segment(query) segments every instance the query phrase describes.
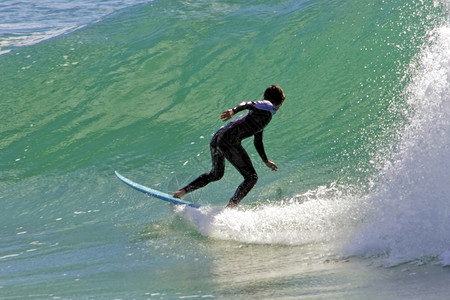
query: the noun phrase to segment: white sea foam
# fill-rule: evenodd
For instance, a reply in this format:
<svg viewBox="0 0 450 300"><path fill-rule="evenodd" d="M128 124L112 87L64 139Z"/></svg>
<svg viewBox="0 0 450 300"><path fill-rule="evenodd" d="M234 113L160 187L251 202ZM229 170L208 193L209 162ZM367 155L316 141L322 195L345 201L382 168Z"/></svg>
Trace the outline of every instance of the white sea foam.
<svg viewBox="0 0 450 300"><path fill-rule="evenodd" d="M414 110L410 123L402 135L398 151L380 176L378 190L369 196L373 211L371 218L348 243L347 254L372 255L386 254L386 264L396 264L408 261L439 257L444 265L450 264L450 256L447 250L450 245L450 123L450 27L446 25L436 30L430 40L430 46L424 50L410 67L416 71L407 90L408 103Z"/></svg>
<svg viewBox="0 0 450 300"><path fill-rule="evenodd" d="M356 206L357 202L354 197L345 195L334 185L327 187L322 187L304 194L298 195L287 201L279 203L266 204L253 208L245 208L231 209L204 207L198 210L187 207L177 207L176 211L195 226L201 234L217 239L234 240L239 242L259 244L299 245L314 244L335 244L344 239L351 228L358 222L361 215Z"/></svg>

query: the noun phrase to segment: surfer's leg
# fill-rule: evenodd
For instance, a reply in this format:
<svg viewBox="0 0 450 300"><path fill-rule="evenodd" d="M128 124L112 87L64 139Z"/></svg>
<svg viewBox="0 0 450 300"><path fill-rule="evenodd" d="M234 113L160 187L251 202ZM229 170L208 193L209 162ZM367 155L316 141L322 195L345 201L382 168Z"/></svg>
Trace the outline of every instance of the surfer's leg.
<svg viewBox="0 0 450 300"><path fill-rule="evenodd" d="M225 158L222 152L216 147L211 146L212 168L210 172L205 173L201 175L193 181L183 188L174 193L174 198L182 198L186 194L201 188L214 181L220 180L223 177L225 168Z"/></svg>
<svg viewBox="0 0 450 300"><path fill-rule="evenodd" d="M250 158L244 148L240 145L236 146L225 154L227 158L230 162L240 173L244 177L244 181L241 183L228 203L227 207L233 207L237 206L242 199L247 195L257 182L258 178L257 174L253 166Z"/></svg>

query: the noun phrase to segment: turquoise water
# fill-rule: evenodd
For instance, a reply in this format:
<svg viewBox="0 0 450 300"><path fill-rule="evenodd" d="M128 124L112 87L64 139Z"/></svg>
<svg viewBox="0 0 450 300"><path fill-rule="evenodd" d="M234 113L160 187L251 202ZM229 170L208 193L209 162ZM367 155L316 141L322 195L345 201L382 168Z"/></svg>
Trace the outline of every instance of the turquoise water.
<svg viewBox="0 0 450 300"><path fill-rule="evenodd" d="M349 1L270 1L232 2L126 1L119 7L115 1L80 1L62 14L60 5L41 7L42 17L24 3L5 1L0 13L15 21L24 13L25 32L14 31L13 21L0 28L0 95L2 111L0 122L0 204L0 299L161 298L251 298L440 299L448 294L450 254L449 182L449 101L450 30L448 24L448 3L427 1L367 2ZM278 164L279 170L272 173L260 160L250 141L244 142L261 180L237 210L222 210L242 178L229 164L224 179L186 197L204 206L201 210L171 206L130 189L116 178L113 170L150 187L172 192L210 167L209 138L221 126L220 113L242 101L259 99L268 84L281 84L288 98L265 131L265 147L269 158Z"/></svg>

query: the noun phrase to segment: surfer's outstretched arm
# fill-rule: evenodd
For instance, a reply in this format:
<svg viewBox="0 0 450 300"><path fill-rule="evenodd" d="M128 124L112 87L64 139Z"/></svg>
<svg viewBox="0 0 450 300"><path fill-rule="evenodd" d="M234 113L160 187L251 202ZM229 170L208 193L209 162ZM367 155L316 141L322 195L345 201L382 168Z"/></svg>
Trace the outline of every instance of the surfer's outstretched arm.
<svg viewBox="0 0 450 300"><path fill-rule="evenodd" d="M225 122L229 120L237 113L244 110L249 109L254 109L254 106L256 103L252 101L248 102L242 102L232 109L228 109L227 111L222 112L220 118Z"/></svg>
<svg viewBox="0 0 450 300"><path fill-rule="evenodd" d="M229 109L229 110L222 112L221 117L220 115L221 120L225 122L229 120L233 117L234 113L232 109Z"/></svg>

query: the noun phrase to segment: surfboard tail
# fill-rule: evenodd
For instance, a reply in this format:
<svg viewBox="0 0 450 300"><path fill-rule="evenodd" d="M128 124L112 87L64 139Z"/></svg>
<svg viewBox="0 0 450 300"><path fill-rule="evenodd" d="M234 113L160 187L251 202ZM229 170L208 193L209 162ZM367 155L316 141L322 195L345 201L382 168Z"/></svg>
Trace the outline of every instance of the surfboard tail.
<svg viewBox="0 0 450 300"><path fill-rule="evenodd" d="M187 201L181 199L175 198L172 196L163 192L156 190L135 182L130 179L127 178L119 173L120 172L115 171L116 176L123 182L134 189L144 193L155 198L178 205L186 205L191 207L198 208L200 207L200 205Z"/></svg>

